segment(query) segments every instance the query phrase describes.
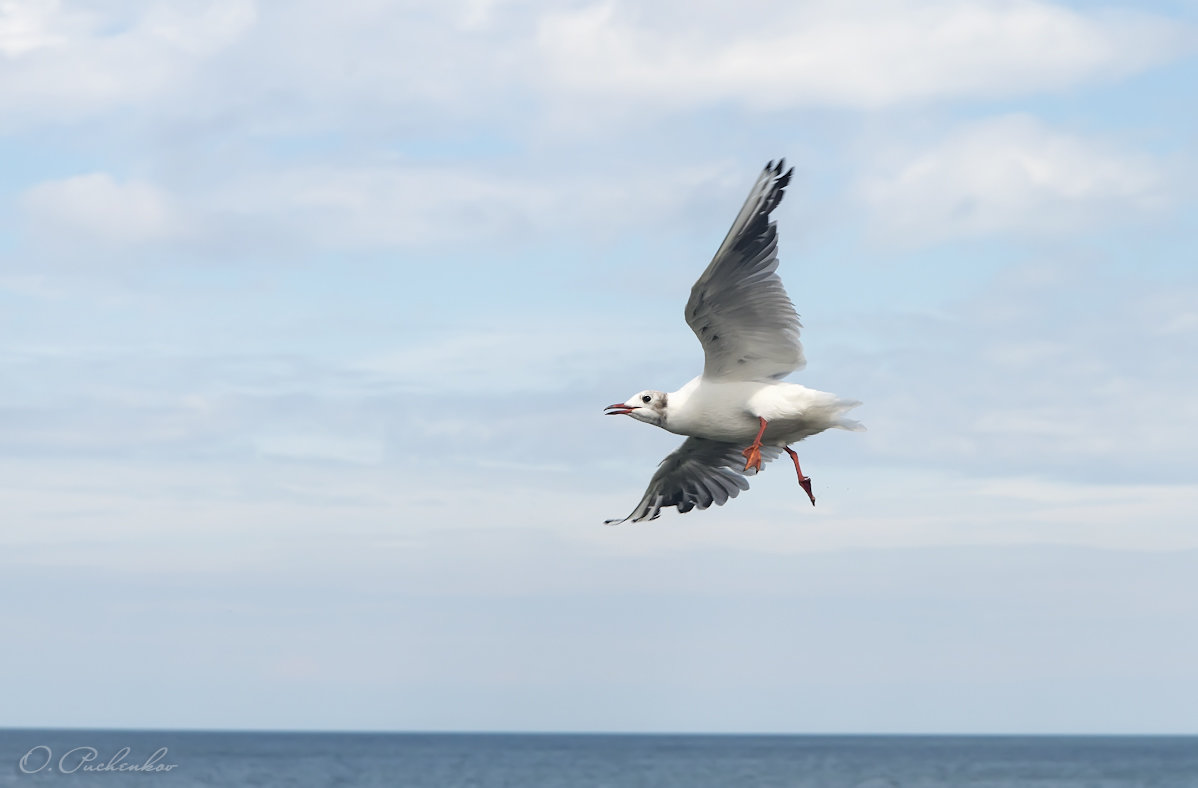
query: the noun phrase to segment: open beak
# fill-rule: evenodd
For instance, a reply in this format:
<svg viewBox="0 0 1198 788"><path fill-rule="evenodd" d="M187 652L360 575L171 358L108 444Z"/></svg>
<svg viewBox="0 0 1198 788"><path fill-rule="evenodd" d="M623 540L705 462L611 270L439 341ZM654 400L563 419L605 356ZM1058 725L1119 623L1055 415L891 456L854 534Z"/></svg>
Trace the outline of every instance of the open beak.
<svg viewBox="0 0 1198 788"><path fill-rule="evenodd" d="M631 413L633 409L624 403L616 403L605 408L605 415L627 415Z"/></svg>

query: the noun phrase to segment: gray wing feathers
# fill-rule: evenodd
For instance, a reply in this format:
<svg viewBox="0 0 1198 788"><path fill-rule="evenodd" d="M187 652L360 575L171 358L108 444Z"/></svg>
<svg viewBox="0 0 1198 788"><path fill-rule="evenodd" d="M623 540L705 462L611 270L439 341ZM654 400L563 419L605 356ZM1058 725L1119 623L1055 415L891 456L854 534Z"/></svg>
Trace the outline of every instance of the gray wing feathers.
<svg viewBox="0 0 1198 788"><path fill-rule="evenodd" d="M805 364L799 333L799 318L776 271L778 266L776 225L768 218L782 198L794 168L783 172L784 161L766 166L712 261L693 286L685 312L686 320L702 344L705 352L704 377L746 380L783 377Z"/></svg>
<svg viewBox="0 0 1198 788"><path fill-rule="evenodd" d="M722 505L750 487L745 475L753 475L755 471L745 472L742 447L736 444L691 437L663 460L652 478L644 495L633 512L621 520L606 520L607 524L657 519L664 507L676 506L680 513L705 509L712 505ZM773 461L780 453L781 448L767 445L761 448L763 462Z"/></svg>

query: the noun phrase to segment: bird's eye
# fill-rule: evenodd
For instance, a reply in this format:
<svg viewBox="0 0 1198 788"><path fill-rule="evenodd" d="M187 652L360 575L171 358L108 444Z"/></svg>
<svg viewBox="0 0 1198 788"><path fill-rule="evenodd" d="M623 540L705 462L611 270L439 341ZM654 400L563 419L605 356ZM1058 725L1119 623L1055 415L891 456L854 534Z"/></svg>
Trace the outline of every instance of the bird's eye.
<svg viewBox="0 0 1198 788"><path fill-rule="evenodd" d="M642 402L647 404L651 402L651 398L652 399L650 395L643 395L641 398Z"/></svg>

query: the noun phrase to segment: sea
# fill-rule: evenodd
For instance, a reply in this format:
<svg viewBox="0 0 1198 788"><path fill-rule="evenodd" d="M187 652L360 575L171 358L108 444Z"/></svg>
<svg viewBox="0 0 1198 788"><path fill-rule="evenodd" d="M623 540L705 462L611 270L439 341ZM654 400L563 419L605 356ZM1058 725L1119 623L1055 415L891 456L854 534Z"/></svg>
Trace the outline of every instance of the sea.
<svg viewBox="0 0 1198 788"><path fill-rule="evenodd" d="M307 733L54 730L0 730L0 786L83 788L92 786L398 786L405 788L698 788L730 786L860 788L1198 788L1198 737L1118 736L900 736L431 733Z"/></svg>

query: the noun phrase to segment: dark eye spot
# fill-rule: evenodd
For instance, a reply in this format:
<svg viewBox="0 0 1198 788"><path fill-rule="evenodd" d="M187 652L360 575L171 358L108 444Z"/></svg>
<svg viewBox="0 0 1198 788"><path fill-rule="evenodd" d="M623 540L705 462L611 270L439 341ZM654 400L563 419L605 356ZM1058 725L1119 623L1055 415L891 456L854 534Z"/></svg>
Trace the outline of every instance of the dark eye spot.
<svg viewBox="0 0 1198 788"><path fill-rule="evenodd" d="M651 400L651 396L647 395L643 395L641 399L642 399L642 402L647 404L652 401Z"/></svg>

